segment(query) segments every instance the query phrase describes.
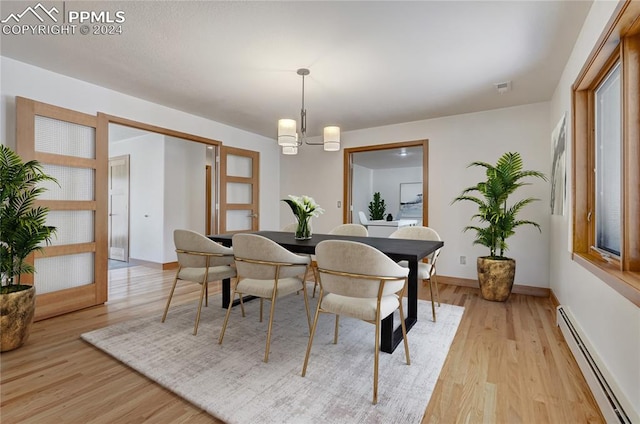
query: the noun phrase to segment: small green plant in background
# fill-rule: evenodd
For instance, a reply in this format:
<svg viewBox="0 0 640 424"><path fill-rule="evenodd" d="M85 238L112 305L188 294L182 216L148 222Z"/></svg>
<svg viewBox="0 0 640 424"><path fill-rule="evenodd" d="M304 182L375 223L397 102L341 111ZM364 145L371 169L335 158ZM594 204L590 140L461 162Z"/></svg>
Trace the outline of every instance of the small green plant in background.
<svg viewBox="0 0 640 424"><path fill-rule="evenodd" d="M380 220L384 219L384 216L386 209L385 201L381 197L380 192L375 192L373 196L373 201L369 203L369 211L370 219L375 220Z"/></svg>

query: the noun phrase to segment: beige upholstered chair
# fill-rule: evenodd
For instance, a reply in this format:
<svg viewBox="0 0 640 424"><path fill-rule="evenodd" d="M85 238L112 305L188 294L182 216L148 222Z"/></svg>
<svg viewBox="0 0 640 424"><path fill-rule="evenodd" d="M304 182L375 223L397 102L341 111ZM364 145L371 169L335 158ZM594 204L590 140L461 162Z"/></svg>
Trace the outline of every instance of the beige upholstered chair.
<svg viewBox="0 0 640 424"><path fill-rule="evenodd" d="M366 227L362 225L358 224L342 224L333 228L328 234L334 235L357 236L368 237L368 231ZM315 282L312 297L315 297L316 291L318 285L317 268L317 264L313 255L312 257L312 268Z"/></svg>
<svg viewBox="0 0 640 424"><path fill-rule="evenodd" d="M429 285L432 307L432 313L433 321L436 322L436 316L434 300L434 294L433 285L435 287L436 298L440 307L436 270L436 262L441 250L440 248L426 258L427 262L418 262L418 278ZM440 237L436 231L429 227L417 226L409 226L400 228L390 235L389 238L400 238L407 239L428 240L441 241ZM401 266L408 267L408 263L405 261L398 262Z"/></svg>
<svg viewBox="0 0 640 424"><path fill-rule="evenodd" d="M362 243L339 240L326 240L319 243L316 248L320 286L320 293L303 366L302 376L305 376L314 336L320 313L328 313L335 314L334 345L338 340L339 317L342 315L363 320L375 325L373 399L373 404L377 403L379 348L381 320L399 309L407 365L410 364L409 350L405 325L405 319L401 300L406 286L408 269L400 266L377 249Z"/></svg>
<svg viewBox="0 0 640 424"><path fill-rule="evenodd" d="M295 233L297 228L297 222L293 222L288 224L283 227L282 227L280 231L284 232L288 232ZM310 227L310 230L313 231L313 228L311 222L309 223Z"/></svg>
<svg viewBox="0 0 640 424"><path fill-rule="evenodd" d="M238 277L232 288L230 303L232 302L236 294L240 296L242 316L245 316L244 306L242 302L243 295L252 295L260 298L260 322L262 322L264 299L270 300L271 304L264 362L268 362L273 319L276 302L277 298L303 290L303 298L305 303L307 318L307 323L310 329L310 319L307 293L303 278L306 274L310 261L309 256L296 255L269 239L258 235L241 233L234 235L232 240ZM226 314L219 338L219 343L222 343L232 308L230 304Z"/></svg>
<svg viewBox="0 0 640 424"><path fill-rule="evenodd" d="M285 225L280 231L284 232L288 232L295 233L298 225L296 222ZM312 273L314 280L314 289L313 296L315 296L315 287L317 284L317 280L315 272L315 270L311 265L308 270L312 271ZM305 274L304 279L306 282L307 278L307 274ZM312 232L312 226L310 222L310 229ZM310 260L313 261L313 259Z"/></svg>
<svg viewBox="0 0 640 424"><path fill-rule="evenodd" d="M203 299L208 306L208 283L234 277L236 276L236 270L231 266L234 262L233 250L223 246L194 231L178 229L174 231L174 240L179 264L161 322L165 321L171 300L175 290L178 280L192 281L202 285L200 297L193 334L196 335L200 318Z"/></svg>
<svg viewBox="0 0 640 424"><path fill-rule="evenodd" d="M295 232L297 227L297 223L293 222L295 223L290 223L281 228L280 232L281 231L286 232Z"/></svg>
<svg viewBox="0 0 640 424"><path fill-rule="evenodd" d="M367 228L363 225L359 224L341 224L331 230L328 234L336 235L359 236L365 237L368 236L368 232Z"/></svg>

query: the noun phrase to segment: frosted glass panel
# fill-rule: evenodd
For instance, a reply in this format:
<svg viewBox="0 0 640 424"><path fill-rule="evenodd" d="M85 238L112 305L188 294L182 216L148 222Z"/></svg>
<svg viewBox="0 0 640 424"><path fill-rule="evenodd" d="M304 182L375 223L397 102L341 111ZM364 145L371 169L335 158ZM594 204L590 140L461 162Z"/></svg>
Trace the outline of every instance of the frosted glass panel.
<svg viewBox="0 0 640 424"><path fill-rule="evenodd" d="M227 176L246 177L248 178L253 177L252 172L252 159L247 157L241 156L231 155L227 155Z"/></svg>
<svg viewBox="0 0 640 424"><path fill-rule="evenodd" d="M35 116L35 150L39 152L43 152L91 159L95 159L95 130L94 128L49 118L40 116Z"/></svg>
<svg viewBox="0 0 640 424"><path fill-rule="evenodd" d="M35 267L36 271L34 278L37 295L90 284L94 282L94 253L90 252L71 255L39 258L35 260Z"/></svg>
<svg viewBox="0 0 640 424"><path fill-rule="evenodd" d="M64 210L62 211L50 211L48 214L46 224L57 228L56 234L52 239L52 245L59 245L94 242L94 211L89 210L69 211Z"/></svg>
<svg viewBox="0 0 640 424"><path fill-rule="evenodd" d="M81 168L69 167L47 164L43 164L43 169L45 173L57 179L59 186L52 182L46 182L42 184L47 190L39 198L43 200L73 200L90 201L94 200L94 170L89 168Z"/></svg>
<svg viewBox="0 0 640 424"><path fill-rule="evenodd" d="M252 204L252 184L238 183L227 183L227 203Z"/></svg>
<svg viewBox="0 0 640 424"><path fill-rule="evenodd" d="M252 230L252 223L251 212L247 210L228 210L226 216L226 231L231 231Z"/></svg>

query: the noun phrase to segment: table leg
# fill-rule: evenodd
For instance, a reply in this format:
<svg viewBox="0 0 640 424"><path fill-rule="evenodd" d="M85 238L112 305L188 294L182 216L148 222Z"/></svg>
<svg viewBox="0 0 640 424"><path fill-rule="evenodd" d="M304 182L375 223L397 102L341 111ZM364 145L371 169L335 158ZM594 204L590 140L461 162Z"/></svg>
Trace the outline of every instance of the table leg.
<svg viewBox="0 0 640 424"><path fill-rule="evenodd" d="M405 323L407 334L417 321L418 279L417 270L418 266L417 261L409 261L409 270L407 294L407 301L408 305L406 312ZM394 323L393 314L390 314L387 318L383 319L381 325L381 342L380 347L381 351L388 353L392 353L402 340L402 330L400 325L394 329Z"/></svg>

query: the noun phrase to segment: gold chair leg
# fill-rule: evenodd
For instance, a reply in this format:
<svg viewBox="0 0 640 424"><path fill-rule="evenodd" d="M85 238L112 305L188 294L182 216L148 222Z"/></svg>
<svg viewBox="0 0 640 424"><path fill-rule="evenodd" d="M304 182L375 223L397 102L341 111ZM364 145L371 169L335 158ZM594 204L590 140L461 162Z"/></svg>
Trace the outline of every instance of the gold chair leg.
<svg viewBox="0 0 640 424"><path fill-rule="evenodd" d="M431 278L431 279L435 285L436 293L436 299L438 303L438 307L439 307L442 305L440 304L439 289L437 280L436 275L435 273Z"/></svg>
<svg viewBox="0 0 640 424"><path fill-rule="evenodd" d="M405 351L406 361L407 361L407 365L410 365L410 357L408 344L404 313L402 303L402 298L400 298L399 307L399 312L402 332Z"/></svg>
<svg viewBox="0 0 640 424"><path fill-rule="evenodd" d="M198 307L195 323L194 328L193 335L197 335L197 331L199 323L200 318L203 299L204 296L205 298L205 292L208 285L207 283L203 283L202 285L201 294Z"/></svg>
<svg viewBox="0 0 640 424"><path fill-rule="evenodd" d="M310 334L304 362L303 367L302 373L302 377L305 377L309 358L312 345L319 316L320 312L320 302L318 302L313 323Z"/></svg>
<svg viewBox="0 0 640 424"><path fill-rule="evenodd" d="M177 284L179 269L178 270L175 277L167 302L161 322L164 323L166 318L172 297Z"/></svg>
<svg viewBox="0 0 640 424"><path fill-rule="evenodd" d="M260 309L259 322L263 322L263 303L264 299L262 298L260 298Z"/></svg>
<svg viewBox="0 0 640 424"><path fill-rule="evenodd" d="M307 320L309 331L311 331L311 321L309 308L309 304L306 286L306 284L303 280L303 293L305 306L306 312Z"/></svg>
<svg viewBox="0 0 640 424"><path fill-rule="evenodd" d="M435 302L434 297L433 291L433 287L431 279L424 280L424 281L428 281L428 283L430 291L431 302L432 310L432 317L434 322L436 322Z"/></svg>
<svg viewBox="0 0 640 424"><path fill-rule="evenodd" d="M225 317L219 338L218 343L222 344L223 339L231 312L234 298L236 293L233 289L230 298L230 300ZM242 297L242 295L239 296Z"/></svg>
<svg viewBox="0 0 640 424"><path fill-rule="evenodd" d="M208 291L208 281L205 285L206 289L205 290L205 307L208 307L208 296L209 298Z"/></svg>
<svg viewBox="0 0 640 424"><path fill-rule="evenodd" d="M318 282L319 278L316 267L312 267L312 271L314 276L314 286L312 298L313 296L315 299L316 290L319 283Z"/></svg>
<svg viewBox="0 0 640 424"><path fill-rule="evenodd" d="M337 344L338 342L339 328L339 317L340 317L337 313L335 316L334 341L334 344Z"/></svg>
<svg viewBox="0 0 640 424"><path fill-rule="evenodd" d="M244 305L243 300L243 294L241 293L239 293L239 297L241 309L243 319L246 316L245 313Z"/></svg>
<svg viewBox="0 0 640 424"><path fill-rule="evenodd" d="M272 302L271 307L269 320L267 338L264 362L267 363L270 349L271 334L272 330L272 326L274 315L276 301L276 297L277 293L275 289L274 290L271 301Z"/></svg>

